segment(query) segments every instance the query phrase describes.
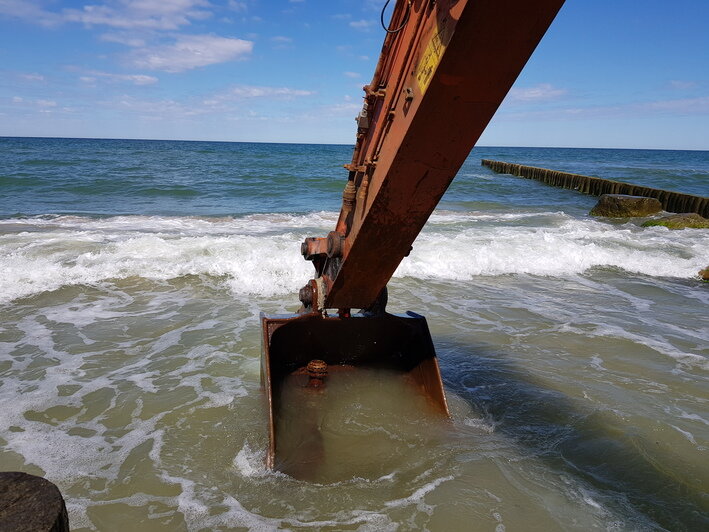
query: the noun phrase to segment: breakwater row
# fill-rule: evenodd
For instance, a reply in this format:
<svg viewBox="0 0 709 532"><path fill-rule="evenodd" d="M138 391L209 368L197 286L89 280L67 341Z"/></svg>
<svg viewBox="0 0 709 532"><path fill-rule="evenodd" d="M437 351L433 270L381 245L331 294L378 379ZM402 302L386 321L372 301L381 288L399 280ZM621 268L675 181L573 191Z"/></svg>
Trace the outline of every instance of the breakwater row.
<svg viewBox="0 0 709 532"><path fill-rule="evenodd" d="M705 197L632 184L623 182L594 177L499 161L483 159L481 164L496 172L537 180L549 185L575 190L588 195L599 196L603 194L623 194L656 198L662 203L663 209L669 212L682 213L694 212L709 219L709 198Z"/></svg>

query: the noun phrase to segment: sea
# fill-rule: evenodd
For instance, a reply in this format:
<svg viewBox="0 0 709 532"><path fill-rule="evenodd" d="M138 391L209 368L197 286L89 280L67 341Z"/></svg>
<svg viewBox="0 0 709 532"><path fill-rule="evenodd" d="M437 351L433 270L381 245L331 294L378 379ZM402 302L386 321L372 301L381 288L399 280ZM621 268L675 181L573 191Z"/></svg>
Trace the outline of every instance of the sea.
<svg viewBox="0 0 709 532"><path fill-rule="evenodd" d="M709 265L709 230L641 227L642 219L605 219L588 216L596 198L482 168L483 157L709 196L709 151L475 147L389 284L389 312L413 311L426 317L438 357L452 419L431 416L410 397L411 390L389 385L385 374L333 388L329 399L315 408L326 441L323 452L342 467L304 480L264 468L268 416L260 379L260 313L294 313L299 307L297 291L314 273L298 252L304 237L327 235L336 222L353 146L329 145L33 138L0 138L0 470L38 474L57 484L65 498L73 531L394 530L467 531L709 530L709 286L697 273Z"/></svg>

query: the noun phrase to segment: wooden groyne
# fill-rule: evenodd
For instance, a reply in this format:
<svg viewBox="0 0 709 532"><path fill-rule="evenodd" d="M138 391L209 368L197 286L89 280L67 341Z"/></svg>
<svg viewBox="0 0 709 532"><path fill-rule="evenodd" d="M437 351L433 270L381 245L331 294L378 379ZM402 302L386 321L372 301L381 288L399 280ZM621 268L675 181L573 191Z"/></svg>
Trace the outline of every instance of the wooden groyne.
<svg viewBox="0 0 709 532"><path fill-rule="evenodd" d="M599 196L603 194L623 194L656 198L662 203L663 209L669 212L682 213L694 212L709 219L709 198L700 196L641 186L628 183L529 166L483 159L481 164L497 172L537 180L552 186L575 190L588 195Z"/></svg>

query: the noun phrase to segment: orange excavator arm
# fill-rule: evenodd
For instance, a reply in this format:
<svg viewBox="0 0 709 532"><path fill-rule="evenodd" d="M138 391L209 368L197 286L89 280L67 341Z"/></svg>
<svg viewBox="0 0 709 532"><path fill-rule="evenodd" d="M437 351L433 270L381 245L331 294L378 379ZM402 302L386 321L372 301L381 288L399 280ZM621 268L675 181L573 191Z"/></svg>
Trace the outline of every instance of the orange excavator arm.
<svg viewBox="0 0 709 532"><path fill-rule="evenodd" d="M365 89L364 107L357 119L357 137L337 226L324 238L307 238L300 248L305 258L313 262L317 275L299 292L303 306L297 316L261 316L263 338L262 377L268 408L269 445L265 464L301 479L316 479L327 459L336 460L337 449L326 446L326 438L307 410L312 403L315 413L327 408L327 397L321 393L345 374L365 380L371 371L385 370L393 381L404 383L413 397L425 398L430 410L444 417L449 415L441 374L426 318L411 312L401 315L385 313L386 285L476 142L560 8L564 0L399 0L395 7L372 82ZM351 315L351 308L364 309L363 314ZM338 309L338 316L328 315L326 309Z"/></svg>
<svg viewBox="0 0 709 532"><path fill-rule="evenodd" d="M336 228L325 238L307 238L301 248L304 258L313 261L317 275L299 293L305 312L336 308L347 317L351 308L367 309L375 303L401 261L409 252L414 241L561 7L564 0L399 0L396 4L372 82L366 86L363 109L357 119L358 129L352 162L344 167L350 171Z"/></svg>

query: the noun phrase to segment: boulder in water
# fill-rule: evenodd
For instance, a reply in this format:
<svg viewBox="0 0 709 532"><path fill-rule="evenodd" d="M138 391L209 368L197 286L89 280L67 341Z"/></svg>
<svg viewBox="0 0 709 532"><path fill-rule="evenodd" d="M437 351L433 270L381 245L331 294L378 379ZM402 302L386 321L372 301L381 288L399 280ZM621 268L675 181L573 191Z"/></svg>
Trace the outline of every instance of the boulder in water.
<svg viewBox="0 0 709 532"><path fill-rule="evenodd" d="M709 282L709 267L707 267L699 272L699 275L702 280L706 282Z"/></svg>
<svg viewBox="0 0 709 532"><path fill-rule="evenodd" d="M58 488L48 480L21 472L1 472L0 477L0 530L6 531L27 532L43 531L50 532L70 532L66 508L63 498Z"/></svg>
<svg viewBox="0 0 709 532"><path fill-rule="evenodd" d="M620 194L602 194L598 202L590 212L591 215L597 216L621 218L628 217L638 217L647 216L662 211L662 205L658 199L641 196L635 196Z"/></svg>
<svg viewBox="0 0 709 532"><path fill-rule="evenodd" d="M709 219L703 217L695 213L683 213L681 214L674 214L647 221L642 224L643 227L658 226L664 226L670 229L699 228L709 228Z"/></svg>

